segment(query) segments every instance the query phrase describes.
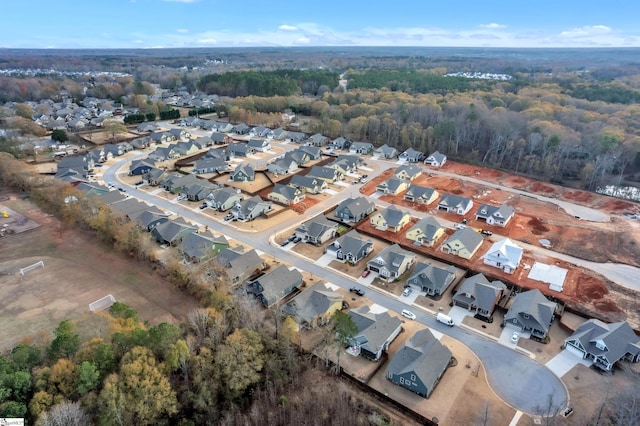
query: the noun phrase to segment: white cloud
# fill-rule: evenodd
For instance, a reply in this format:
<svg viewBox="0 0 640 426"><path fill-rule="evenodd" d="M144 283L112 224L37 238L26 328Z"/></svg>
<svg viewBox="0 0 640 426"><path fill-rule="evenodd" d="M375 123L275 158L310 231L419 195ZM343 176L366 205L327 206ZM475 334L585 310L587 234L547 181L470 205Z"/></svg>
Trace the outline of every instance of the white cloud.
<svg viewBox="0 0 640 426"><path fill-rule="evenodd" d="M187 33L190 31L187 29L177 29L176 32L181 33Z"/></svg>
<svg viewBox="0 0 640 426"><path fill-rule="evenodd" d="M212 38L205 38L207 39L203 39L197 40L197 43L202 44L215 44L217 43L216 39Z"/></svg>
<svg viewBox="0 0 640 426"><path fill-rule="evenodd" d="M562 37L574 38L575 37L590 37L596 35L601 35L609 33L612 31L611 28L603 25L595 25L593 26L586 26L575 28L561 32L560 35Z"/></svg>
<svg viewBox="0 0 640 426"><path fill-rule="evenodd" d="M499 29L506 28L507 26L502 24L494 23L490 23L488 24L484 24L480 25L481 28L494 29Z"/></svg>
<svg viewBox="0 0 640 426"><path fill-rule="evenodd" d="M296 44L308 44L312 41L307 37L299 37L301 38L297 38L295 41Z"/></svg>
<svg viewBox="0 0 640 426"><path fill-rule="evenodd" d="M295 31L299 29L295 26L294 26L283 24L278 27L279 30L286 31Z"/></svg>

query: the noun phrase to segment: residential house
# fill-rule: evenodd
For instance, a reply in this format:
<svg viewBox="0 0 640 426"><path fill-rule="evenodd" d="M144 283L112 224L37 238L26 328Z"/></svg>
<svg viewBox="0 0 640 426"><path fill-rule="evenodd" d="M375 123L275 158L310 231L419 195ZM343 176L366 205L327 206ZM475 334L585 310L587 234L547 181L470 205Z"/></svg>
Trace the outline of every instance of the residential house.
<svg viewBox="0 0 640 426"><path fill-rule="evenodd" d="M364 305L359 308L350 311L349 315L356 326L357 331L352 340L350 351L355 355L360 355L372 361L377 361L382 357L383 351L387 350L392 342L402 330L402 322L398 317L389 315L387 311L375 313L370 310L369 306Z"/></svg>
<svg viewBox="0 0 640 426"><path fill-rule="evenodd" d="M327 253L335 255L336 259L349 264L354 265L367 256L373 251L373 244L372 240L363 238L356 230L352 230L340 237L327 246L326 251Z"/></svg>
<svg viewBox="0 0 640 426"><path fill-rule="evenodd" d="M406 238L412 241L417 245L423 245L429 247L433 247L442 236L445 235L445 228L434 216L426 216L419 221L406 232Z"/></svg>
<svg viewBox="0 0 640 426"><path fill-rule="evenodd" d="M354 198L348 198L342 201L335 210L335 216L345 223L358 222L365 218L375 210L375 204L367 199L366 197L361 196Z"/></svg>
<svg viewBox="0 0 640 426"><path fill-rule="evenodd" d="M335 237L339 227L338 223L328 220L324 215L320 214L304 222L295 229L295 235L303 240L302 241L316 245L321 245L330 239Z"/></svg>
<svg viewBox="0 0 640 426"><path fill-rule="evenodd" d="M146 172L143 176L143 181L149 185L154 186L158 186L160 183L165 178L167 174L165 170L157 168L153 168Z"/></svg>
<svg viewBox="0 0 640 426"><path fill-rule="evenodd" d="M148 159L153 160L151 161L161 162L173 159L179 158L180 154L176 151L175 151L173 147L169 146L170 147L157 147L153 152L148 155Z"/></svg>
<svg viewBox="0 0 640 426"><path fill-rule="evenodd" d="M394 355L387 368L387 379L395 384L403 387L425 398L429 398L443 375L450 365L452 357L451 351L437 339L433 335L429 329L421 329L414 334Z"/></svg>
<svg viewBox="0 0 640 426"><path fill-rule="evenodd" d="M221 159L226 161L230 159L227 155L226 149L222 148L212 148L207 151L205 155L206 158L212 158Z"/></svg>
<svg viewBox="0 0 640 426"><path fill-rule="evenodd" d="M512 240L505 238L493 244L483 257L483 263L501 269L507 273L513 273L518 267L523 255L523 249L515 244Z"/></svg>
<svg viewBox="0 0 640 426"><path fill-rule="evenodd" d="M253 167L250 163L241 163L237 165L235 170L229 175L229 180L236 182L244 182L251 181L255 180L255 171Z"/></svg>
<svg viewBox="0 0 640 426"><path fill-rule="evenodd" d="M303 193L318 194L324 191L328 186L327 182L323 179L306 176L295 174L290 179L289 185L300 189Z"/></svg>
<svg viewBox="0 0 640 426"><path fill-rule="evenodd" d="M320 166L313 166L310 172L306 175L309 177L318 178L324 180L328 183L333 183L339 180L343 180L343 174L339 170L328 167Z"/></svg>
<svg viewBox="0 0 640 426"><path fill-rule="evenodd" d="M293 318L300 328L315 328L315 327L328 324L335 312L341 310L343 305L343 300L342 296L331 288L328 284L323 281L318 281L297 295L282 308L283 312Z"/></svg>
<svg viewBox="0 0 640 426"><path fill-rule="evenodd" d="M619 322L608 324L596 319L589 319L577 328L575 332L565 340L565 349L569 352L582 358L593 361L595 366L605 371L611 371L617 362L621 361L636 362L640 361L640 339L627 322Z"/></svg>
<svg viewBox="0 0 640 426"><path fill-rule="evenodd" d="M293 173L298 169L298 163L290 157L285 156L267 165L267 171L272 173L276 175L283 175Z"/></svg>
<svg viewBox="0 0 640 426"><path fill-rule="evenodd" d="M396 280L401 276L408 271L411 266L415 263L416 255L408 251L404 250L397 244L393 244L385 249L376 256L367 262L367 267L366 269L375 273L381 278L390 281Z"/></svg>
<svg viewBox="0 0 640 426"><path fill-rule="evenodd" d="M468 198L450 194L443 194L438 204L438 210L444 210L448 212L452 211L460 215L464 215L470 211L474 203Z"/></svg>
<svg viewBox="0 0 640 426"><path fill-rule="evenodd" d="M283 140L287 138L288 133L285 129L281 128L277 128L277 129L272 130L268 133L267 138L277 140Z"/></svg>
<svg viewBox="0 0 640 426"><path fill-rule="evenodd" d="M231 123L218 121L215 121L208 130L212 130L215 132L223 133L227 133L232 132L234 127Z"/></svg>
<svg viewBox="0 0 640 426"><path fill-rule="evenodd" d="M515 209L507 204L503 204L498 207L486 204L481 204L476 213L476 220L484 220L487 224L505 227L507 224L515 214Z"/></svg>
<svg viewBox="0 0 640 426"><path fill-rule="evenodd" d="M363 154L365 155L370 154L373 152L374 148L372 144L367 142L352 142L349 148L349 152L352 154Z"/></svg>
<svg viewBox="0 0 640 426"><path fill-rule="evenodd" d="M408 201L415 202L426 205L430 204L436 201L439 196L438 191L433 188L416 185L411 184L408 188L404 195L404 199Z"/></svg>
<svg viewBox="0 0 640 426"><path fill-rule="evenodd" d="M173 135L171 133L162 131L164 132L154 132L150 134L150 137L153 142L157 144L161 144L173 142L175 139Z"/></svg>
<svg viewBox="0 0 640 426"><path fill-rule="evenodd" d="M151 122L142 122L144 123L140 123L137 127L137 132L142 133L148 133L155 132L161 128L158 124Z"/></svg>
<svg viewBox="0 0 640 426"><path fill-rule="evenodd" d="M142 159L140 160L133 160L130 164L129 171L129 175L134 175L139 176L143 175L151 170L155 168L155 162L151 160L147 159Z"/></svg>
<svg viewBox="0 0 640 426"><path fill-rule="evenodd" d="M397 178L412 181L418 177L422 175L423 172L421 168L414 164L404 164L395 169L394 176Z"/></svg>
<svg viewBox="0 0 640 426"><path fill-rule="evenodd" d="M352 155L341 154L330 164L338 164L343 169L347 172L353 173L358 171L358 167L363 164L363 160L360 156Z"/></svg>
<svg viewBox="0 0 640 426"><path fill-rule="evenodd" d="M180 218L176 219L167 221L159 224L152 229L151 232L154 238L161 244L167 244L175 247L187 234L195 232L199 229L189 224Z"/></svg>
<svg viewBox="0 0 640 426"><path fill-rule="evenodd" d="M276 303L294 291L295 289L303 284L302 274L295 268L290 270L285 265L281 265L276 268L252 281L248 282L246 287L249 294L253 294L266 308Z"/></svg>
<svg viewBox="0 0 640 426"><path fill-rule="evenodd" d="M183 129L177 128L173 128L169 130L169 132L174 138L174 140L181 141L187 141L190 137L191 136L189 132Z"/></svg>
<svg viewBox="0 0 640 426"><path fill-rule="evenodd" d="M207 204L211 207L219 211L226 211L232 208L236 204L242 201L244 197L240 191L236 189L229 187L225 187L217 190L210 194L207 199Z"/></svg>
<svg viewBox="0 0 640 426"><path fill-rule="evenodd" d="M410 184L410 182L406 180L397 178L396 177L392 177L376 186L376 192L382 194L395 196L407 190Z"/></svg>
<svg viewBox="0 0 640 426"><path fill-rule="evenodd" d="M411 217L409 213L399 209L393 205L389 205L387 208L372 215L370 219L370 224L377 229L385 231L388 230L392 232L399 232L403 228L410 223Z"/></svg>
<svg viewBox="0 0 640 426"><path fill-rule="evenodd" d="M249 140L248 145L249 146L255 150L253 151L260 152L266 152L270 150L271 150L271 145L268 139L257 139L253 138Z"/></svg>
<svg viewBox="0 0 640 426"><path fill-rule="evenodd" d="M482 274L477 274L464 280L463 282L453 297L453 304L473 312L477 315L487 318L491 317L496 306L505 295L507 290L506 286L500 281L495 281L491 282Z"/></svg>
<svg viewBox="0 0 640 426"><path fill-rule="evenodd" d="M283 158L290 159L294 161L299 165L304 165L308 163L311 159L310 160L309 154L299 149L295 149L297 150L287 152L283 157Z"/></svg>
<svg viewBox="0 0 640 426"><path fill-rule="evenodd" d="M427 296L437 296L442 295L455 280L455 267L451 266L444 267L440 267L425 263L418 262L412 274L406 283L410 286L416 288L420 291L425 292Z"/></svg>
<svg viewBox="0 0 640 426"><path fill-rule="evenodd" d="M292 142L296 143L300 143L306 140L309 137L304 133L300 132L296 132L290 131L292 132L287 132L286 137Z"/></svg>
<svg viewBox="0 0 640 426"><path fill-rule="evenodd" d="M398 155L398 151L396 148L388 146L389 145L385 144L380 147L376 149L373 151L373 155L383 159L390 159L394 158Z"/></svg>
<svg viewBox="0 0 640 426"><path fill-rule="evenodd" d="M169 146L172 148L181 156L189 156L194 154L198 152L201 148L197 145L191 141L182 141Z"/></svg>
<svg viewBox="0 0 640 426"><path fill-rule="evenodd" d="M132 141L131 142L132 147L139 150L145 149L150 146L151 142L152 142L150 137L146 136L144 137L137 138Z"/></svg>
<svg viewBox="0 0 640 426"><path fill-rule="evenodd" d="M213 158L205 156L195 161L193 171L194 174L219 173L229 170L229 166L224 159L218 158Z"/></svg>
<svg viewBox="0 0 640 426"><path fill-rule="evenodd" d="M178 246L179 252L190 262L201 262L219 254L223 250L229 248L229 243L224 236L214 236L209 230L202 233L193 233L186 235Z"/></svg>
<svg viewBox="0 0 640 426"><path fill-rule="evenodd" d="M203 149L209 147L213 145L213 143L212 139L208 136L201 136L194 139L189 140L199 148L199 149Z"/></svg>
<svg viewBox="0 0 640 426"><path fill-rule="evenodd" d="M348 149L350 145L350 141L346 139L343 137L338 137L331 142L330 146L335 149L339 150Z"/></svg>
<svg viewBox="0 0 640 426"><path fill-rule="evenodd" d="M321 158L322 156L322 151L320 148L313 146L307 145L305 145L300 147L295 151L298 151L307 154L308 157L310 161L317 160Z"/></svg>
<svg viewBox="0 0 640 426"><path fill-rule="evenodd" d="M316 133L308 138L306 143L307 145L317 147L321 147L326 145L330 142L329 138L319 133Z"/></svg>
<svg viewBox="0 0 640 426"><path fill-rule="evenodd" d="M186 194L187 189L193 185L200 184L204 181L191 174L181 175L173 179L163 181L163 186L165 189L173 194Z"/></svg>
<svg viewBox="0 0 640 426"><path fill-rule="evenodd" d="M137 212L133 212L129 214L129 219L135 223L146 231L149 232L157 226L169 220L165 213L154 207L143 211ZM114 192L119 192L117 191L111 191Z"/></svg>
<svg viewBox="0 0 640 426"><path fill-rule="evenodd" d="M465 228L457 230L454 234L441 245L441 251L447 253L455 255L468 260L473 256L480 247L484 239L482 235L474 230L473 228L465 227Z"/></svg>
<svg viewBox="0 0 640 426"><path fill-rule="evenodd" d="M124 154L126 152L120 144L116 144L108 143L109 144L105 144L102 148L105 152L108 152L112 154L112 157L120 156Z"/></svg>
<svg viewBox="0 0 640 426"><path fill-rule="evenodd" d="M258 196L254 196L248 199L243 200L234 205L231 212L236 219L242 221L250 221L267 214L272 208L272 202L264 201Z"/></svg>
<svg viewBox="0 0 640 426"><path fill-rule="evenodd" d="M296 118L296 114L294 113L289 109L288 109L281 113L281 118L283 122L285 122L289 123L295 120Z"/></svg>
<svg viewBox="0 0 640 426"><path fill-rule="evenodd" d="M263 125L259 125L250 129L249 134L251 136L263 137L267 137L271 130Z"/></svg>
<svg viewBox="0 0 640 426"><path fill-rule="evenodd" d="M277 203L287 206L293 205L298 203L305 199L305 195L302 191L297 188L290 186L275 183L273 190L269 193L267 197L271 200Z"/></svg>
<svg viewBox="0 0 640 426"><path fill-rule="evenodd" d="M242 143L231 143L226 147L227 153L227 158L236 157L247 157L255 153L255 150L250 146L246 144Z"/></svg>
<svg viewBox="0 0 640 426"><path fill-rule="evenodd" d="M87 172L94 168L94 160L88 157L84 156L66 156L59 161L57 165L57 174L61 175L65 173L70 170L75 171L80 177L85 178L87 177Z"/></svg>
<svg viewBox="0 0 640 426"><path fill-rule="evenodd" d="M240 123L235 125L230 129L230 132L236 134L241 135L245 135L250 133L251 128L244 123Z"/></svg>
<svg viewBox="0 0 640 426"><path fill-rule="evenodd" d="M210 182L206 180L199 180L201 181L186 188L186 190L182 192L187 194L187 200L194 201L201 201L207 199L209 195L221 187L219 184L215 184Z"/></svg>
<svg viewBox="0 0 640 426"><path fill-rule="evenodd" d="M504 317L503 324L516 326L522 330L531 332L532 336L543 339L547 336L556 308L556 303L550 301L537 289L533 289L516 295L509 309Z"/></svg>
<svg viewBox="0 0 640 426"><path fill-rule="evenodd" d="M441 167L445 164L447 159L446 155L442 154L437 151L435 151L435 152L429 155L424 161L424 163L430 165L434 167Z"/></svg>
<svg viewBox="0 0 640 426"><path fill-rule="evenodd" d="M259 256L255 250L251 250L244 253L228 248L221 251L215 258L215 262L223 271L226 275L229 281L235 286L241 284L254 277L267 267L264 260Z"/></svg>
<svg viewBox="0 0 640 426"><path fill-rule="evenodd" d="M210 136L211 142L212 140L213 145L222 145L226 144L230 141L224 133L217 132L213 132Z"/></svg>
<svg viewBox="0 0 640 426"><path fill-rule="evenodd" d="M422 161L425 157L424 153L421 152L416 150L411 147L399 155L399 159L404 160L410 163L416 163Z"/></svg>

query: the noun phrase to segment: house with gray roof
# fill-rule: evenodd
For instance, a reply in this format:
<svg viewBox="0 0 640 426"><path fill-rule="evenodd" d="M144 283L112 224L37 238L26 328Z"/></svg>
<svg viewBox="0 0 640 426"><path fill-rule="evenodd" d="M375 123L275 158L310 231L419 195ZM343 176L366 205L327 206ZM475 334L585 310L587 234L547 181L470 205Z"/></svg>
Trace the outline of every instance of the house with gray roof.
<svg viewBox="0 0 640 426"><path fill-rule="evenodd" d="M263 125L259 125L259 126L254 127L249 131L249 135L251 136L266 137L269 133L271 130Z"/></svg>
<svg viewBox="0 0 640 426"><path fill-rule="evenodd" d="M422 175L423 171L421 168L414 164L403 164L397 168L394 172L394 176L397 178L412 181L418 177Z"/></svg>
<svg viewBox="0 0 640 426"><path fill-rule="evenodd" d="M305 199L305 194L296 187L275 183L272 191L268 194L267 198L270 200L283 205L288 206L298 203Z"/></svg>
<svg viewBox="0 0 640 426"><path fill-rule="evenodd" d="M433 203L439 196L438 191L433 188L416 185L411 184L408 188L405 193L403 198L408 201L415 202L420 204L427 205Z"/></svg>
<svg viewBox="0 0 640 426"><path fill-rule="evenodd" d="M267 171L272 173L276 175L283 175L293 173L299 168L297 162L292 158L288 156L283 157L272 162L267 165Z"/></svg>
<svg viewBox="0 0 640 426"><path fill-rule="evenodd" d="M410 147L401 154L400 153L399 159L404 160L410 163L416 163L422 161L425 157L424 153L421 152L416 150L411 147Z"/></svg>
<svg viewBox="0 0 640 426"><path fill-rule="evenodd" d="M226 149L222 148L211 148L206 152L205 156L200 158L212 158L219 159L227 161L229 158L227 155Z"/></svg>
<svg viewBox="0 0 640 426"><path fill-rule="evenodd" d="M289 131L291 132L287 132L286 137L292 142L296 143L300 143L306 140L308 137L305 133L299 132Z"/></svg>
<svg viewBox="0 0 640 426"><path fill-rule="evenodd" d="M348 149L349 145L350 145L350 141L341 136L331 141L333 142L329 145L335 149L341 150L344 149Z"/></svg>
<svg viewBox="0 0 640 426"><path fill-rule="evenodd" d="M315 146L305 145L300 147L295 151L298 151L307 154L309 158L311 161L320 159L322 156L322 150Z"/></svg>
<svg viewBox="0 0 640 426"><path fill-rule="evenodd" d="M183 256L190 262L201 262L219 254L223 250L229 248L229 243L224 236L214 236L209 230L201 233L193 233L186 235L178 246L178 249Z"/></svg>
<svg viewBox="0 0 640 426"><path fill-rule="evenodd" d="M481 204L476 213L476 220L484 220L487 224L505 227L507 224L515 214L515 209L507 204L503 204L498 207L486 204Z"/></svg>
<svg viewBox="0 0 640 426"><path fill-rule="evenodd" d="M266 152L270 150L271 149L271 145L268 139L262 139L252 138L248 141L247 145L251 147L257 152Z"/></svg>
<svg viewBox="0 0 640 426"><path fill-rule="evenodd" d="M140 123L137 127L137 132L142 133L146 133L155 132L161 128L158 124L151 122L142 122L144 123Z"/></svg>
<svg viewBox="0 0 640 426"><path fill-rule="evenodd" d="M224 159L220 158L213 158L206 156L204 156L195 161L194 164L193 173L198 174L215 173L219 173L224 172L229 170L229 166Z"/></svg>
<svg viewBox="0 0 640 426"><path fill-rule="evenodd" d="M169 191L174 194L182 194L186 195L187 189L193 185L202 184L203 180L199 178L192 174L185 175L181 175L169 181L162 182L165 189Z"/></svg>
<svg viewBox="0 0 640 426"><path fill-rule="evenodd" d="M382 182L376 186L376 192L381 194L390 195L398 195L402 192L407 190L410 184L408 180L401 179L394 177L390 177L390 178Z"/></svg>
<svg viewBox="0 0 640 426"><path fill-rule="evenodd" d="M352 142L349 148L349 152L352 154L362 154L366 155L372 153L374 149L373 145L371 143L365 142Z"/></svg>
<svg viewBox="0 0 640 426"><path fill-rule="evenodd" d="M139 201L135 198L130 198L122 201L113 203L109 205L109 207L115 220L119 223L123 223L135 217L139 214L150 209L154 208L143 202Z"/></svg>
<svg viewBox="0 0 640 426"><path fill-rule="evenodd" d="M244 283L245 281L254 277L266 268L266 262L259 256L255 250L250 250L243 253L239 251L226 248L221 251L215 258L215 262L223 271L230 282L234 285L238 285Z"/></svg>
<svg viewBox="0 0 640 426"><path fill-rule="evenodd" d="M429 398L450 364L452 357L451 351L437 339L433 335L429 329L423 329L416 332L394 355L387 368L387 379L400 386L425 398Z"/></svg>
<svg viewBox="0 0 640 426"><path fill-rule="evenodd" d="M531 335L542 339L546 337L553 319L556 308L556 303L550 301L537 289L533 289L516 295L509 309L505 315L503 321L504 325L508 324L519 328L523 331L530 331Z"/></svg>
<svg viewBox="0 0 640 426"><path fill-rule="evenodd" d="M595 366L605 371L611 371L617 362L624 361L635 363L640 361L640 339L626 321L608 324L596 319L589 319L577 328L572 335L565 339L565 350L583 359L592 360Z"/></svg>
<svg viewBox="0 0 640 426"><path fill-rule="evenodd" d="M443 194L438 204L438 209L443 210L447 212L454 212L460 215L464 215L470 211L474 203L468 198L455 195L451 194Z"/></svg>
<svg viewBox="0 0 640 426"><path fill-rule="evenodd" d="M390 282L396 280L410 269L415 264L416 256L414 253L404 250L397 244L393 244L368 261L366 269L375 273L382 279L386 279Z"/></svg>
<svg viewBox="0 0 640 426"><path fill-rule="evenodd" d="M142 228L149 232L154 228L159 225L169 220L165 214L155 207L147 209L141 212L136 212L129 215L131 221L135 223Z"/></svg>
<svg viewBox="0 0 640 426"><path fill-rule="evenodd" d="M380 147L375 150L374 149L373 155L383 159L390 159L394 158L398 155L398 151L396 148L388 146L389 145L385 144Z"/></svg>
<svg viewBox="0 0 640 426"><path fill-rule="evenodd" d="M143 176L143 181L152 186L158 186L167 174L166 170L157 168L153 168L146 172Z"/></svg>
<svg viewBox="0 0 640 426"><path fill-rule="evenodd" d="M466 227L458 230L441 245L441 251L447 253L455 255L467 260L471 259L482 244L484 240L483 236L472 228Z"/></svg>
<svg viewBox="0 0 640 426"><path fill-rule="evenodd" d="M229 143L226 149L227 156L228 158L237 157L247 157L255 153L255 150L251 147L244 143Z"/></svg>
<svg viewBox="0 0 640 426"><path fill-rule="evenodd" d="M465 279L453 297L453 304L468 310L475 314L487 318L491 318L495 308L501 298L505 296L507 289L504 283L497 281L490 282L484 275L480 273Z"/></svg>
<svg viewBox="0 0 640 426"><path fill-rule="evenodd" d="M324 215L320 214L304 222L295 229L295 235L303 240L302 241L316 245L320 245L332 238L336 237L337 230L339 226L338 223L328 220Z"/></svg>
<svg viewBox="0 0 640 426"><path fill-rule="evenodd" d="M519 265L523 255L523 249L515 244L512 240L505 238L494 243L483 257L483 263L501 269L507 273L514 273Z"/></svg>
<svg viewBox="0 0 640 426"><path fill-rule="evenodd" d="M364 219L375 210L375 204L363 196L353 198L348 198L342 201L337 207L334 213L337 218L346 223L354 222L358 222Z"/></svg>
<svg viewBox="0 0 640 426"><path fill-rule="evenodd" d="M215 184L210 182L206 180L202 180L201 182L191 185L181 192L186 195L189 201L201 201L207 199L211 193L215 191L220 188L219 184Z"/></svg>
<svg viewBox="0 0 640 426"><path fill-rule="evenodd" d="M340 165L340 167L348 172L357 172L359 166L363 165L363 159L357 155L353 155L341 154L330 164L335 164Z"/></svg>
<svg viewBox="0 0 640 426"><path fill-rule="evenodd" d="M154 132L150 134L150 137L153 142L157 144L162 144L171 142L175 140L174 136L171 133L162 131L164 132Z"/></svg>
<svg viewBox="0 0 640 426"><path fill-rule="evenodd" d="M440 267L422 262L418 262L407 282L408 285L421 291L426 293L427 296L438 296L443 294L455 280L455 276L456 268L450 265L446 267Z"/></svg>
<svg viewBox="0 0 640 426"><path fill-rule="evenodd" d="M229 187L225 187L217 190L211 193L207 198L207 203L210 207L222 212L230 209L237 203L238 203L244 199L243 194L239 190Z"/></svg>
<svg viewBox="0 0 640 426"><path fill-rule="evenodd" d="M213 132L210 136L211 142L215 145L223 145L228 143L228 139L226 135L223 133L217 132Z"/></svg>
<svg viewBox="0 0 640 426"><path fill-rule="evenodd" d="M403 228L410 223L411 217L409 213L399 209L393 205L389 205L387 208L374 214L370 218L371 225L380 230L395 232L397 233Z"/></svg>
<svg viewBox="0 0 640 426"><path fill-rule="evenodd" d="M248 199L240 201L233 206L231 212L236 219L242 221L250 221L267 214L272 208L272 202L268 201L264 201L261 197L256 195Z"/></svg>
<svg viewBox="0 0 640 426"><path fill-rule="evenodd" d="M125 153L125 149L119 144L107 143L101 148L105 150L105 152L109 152L111 153L113 157L120 156L121 156Z"/></svg>
<svg viewBox="0 0 640 426"><path fill-rule="evenodd" d="M239 164L238 164L233 172L229 174L229 180L237 182L244 182L251 181L255 180L255 171L251 163L244 162Z"/></svg>
<svg viewBox="0 0 640 426"><path fill-rule="evenodd" d="M139 160L135 160L130 163L129 171L129 175L143 175L148 172L155 167L155 162L151 160L147 159L141 159Z"/></svg>
<svg viewBox="0 0 640 426"><path fill-rule="evenodd" d="M306 176L302 176L298 174L294 174L289 181L289 185L300 189L303 193L318 194L324 191L328 186L327 182L323 179Z"/></svg>
<svg viewBox="0 0 640 426"><path fill-rule="evenodd" d="M419 221L406 232L406 238L414 242L415 245L431 247L435 245L440 238L445 234L445 228L434 216L426 216Z"/></svg>
<svg viewBox="0 0 640 426"><path fill-rule="evenodd" d="M306 143L312 146L317 147L321 147L326 145L330 142L329 138L319 133L317 133L309 137Z"/></svg>
<svg viewBox="0 0 640 426"><path fill-rule="evenodd" d="M346 234L340 237L327 246L326 252L335 256L337 260L354 265L367 256L373 251L373 241L360 235L354 228Z"/></svg>
<svg viewBox="0 0 640 426"><path fill-rule="evenodd" d="M303 165L307 164L310 160L309 154L299 149L295 149L297 150L287 152L283 157L284 158L290 159L294 161L299 165Z"/></svg>
<svg viewBox="0 0 640 426"><path fill-rule="evenodd" d="M313 166L307 176L317 178L324 180L328 183L332 183L343 179L343 174L339 170L328 167L320 166Z"/></svg>
<svg viewBox="0 0 640 426"><path fill-rule="evenodd" d="M177 128L173 128L169 130L169 134L173 135L174 139L180 141L180 140L185 141L189 139L191 134L187 131L183 129Z"/></svg>
<svg viewBox="0 0 640 426"><path fill-rule="evenodd" d="M318 326L328 324L335 312L342 309L343 299L341 295L335 291L324 281L318 281L294 297L293 299L283 306L282 311L287 315L293 318L300 328L314 328Z"/></svg>
<svg viewBox="0 0 640 426"><path fill-rule="evenodd" d="M249 126L244 123L238 123L240 124L233 125L229 132L240 135L250 134L249 133L251 129Z"/></svg>
<svg viewBox="0 0 640 426"><path fill-rule="evenodd" d="M167 221L159 224L152 229L151 233L158 243L163 244L167 244L175 247L186 235L197 231L197 228L189 224L180 218L176 219Z"/></svg>
<svg viewBox="0 0 640 426"><path fill-rule="evenodd" d="M364 305L357 309L352 310L348 313L356 326L357 332L352 340L351 346L349 350L355 355L360 355L372 361L377 361L382 357L383 351L387 350L392 342L402 330L402 322L398 317L392 316L387 312L383 312L375 313L371 312L369 306Z"/></svg>
<svg viewBox="0 0 640 426"><path fill-rule="evenodd" d="M251 294L266 307L268 307L278 302L291 293L298 287L303 284L302 274L296 268L290 269L283 265L281 265L276 268L246 284L247 293Z"/></svg>
<svg viewBox="0 0 640 426"><path fill-rule="evenodd" d="M172 159L176 159L180 157L180 155L173 147L169 146L167 147L158 147L152 152L148 156L148 158L154 161L160 162L165 161Z"/></svg>
<svg viewBox="0 0 640 426"><path fill-rule="evenodd" d="M281 128L277 128L277 129L272 130L268 133L267 137L271 139L278 140L283 140L287 138L288 133L285 129Z"/></svg>
<svg viewBox="0 0 640 426"><path fill-rule="evenodd" d="M435 151L435 152L429 155L424 161L424 163L430 165L434 167L441 167L446 163L447 159L446 155L442 154L437 151Z"/></svg>

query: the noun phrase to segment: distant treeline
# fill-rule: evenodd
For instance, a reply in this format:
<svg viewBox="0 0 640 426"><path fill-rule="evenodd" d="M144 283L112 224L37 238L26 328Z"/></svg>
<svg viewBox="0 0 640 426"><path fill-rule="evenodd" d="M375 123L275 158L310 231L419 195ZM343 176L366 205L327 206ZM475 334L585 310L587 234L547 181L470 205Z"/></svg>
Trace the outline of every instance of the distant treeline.
<svg viewBox="0 0 640 426"><path fill-rule="evenodd" d="M445 76L423 71L405 70L371 70L359 73L350 73L348 76L350 89L379 89L386 88L392 91L399 91L415 93L427 93L444 94L454 92L465 92L474 89L485 89L489 90L493 83L485 80L480 81L462 77L449 76Z"/></svg>
<svg viewBox="0 0 640 426"><path fill-rule="evenodd" d="M591 101L602 101L607 103L630 104L637 103L640 99L640 92L636 90L632 90L619 85L607 84L606 85L600 84L584 85L586 84L573 84L566 88L568 94L575 98L584 99Z"/></svg>
<svg viewBox="0 0 640 426"><path fill-rule="evenodd" d="M300 93L304 94L317 95L333 89L338 85L339 75L335 72L323 70L284 70L266 71L229 72L221 74L212 74L202 77L198 83L198 88L207 93L235 97L252 95L257 96L289 96Z"/></svg>

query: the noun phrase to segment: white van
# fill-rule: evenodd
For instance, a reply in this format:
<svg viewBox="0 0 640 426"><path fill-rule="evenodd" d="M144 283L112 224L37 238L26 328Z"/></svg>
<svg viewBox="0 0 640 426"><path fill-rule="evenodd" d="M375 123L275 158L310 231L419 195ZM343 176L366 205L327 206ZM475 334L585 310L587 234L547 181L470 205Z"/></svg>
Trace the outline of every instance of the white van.
<svg viewBox="0 0 640 426"><path fill-rule="evenodd" d="M437 321L447 325L449 326L453 326L454 324L453 319L450 317L442 313L438 313L436 317L436 319Z"/></svg>

